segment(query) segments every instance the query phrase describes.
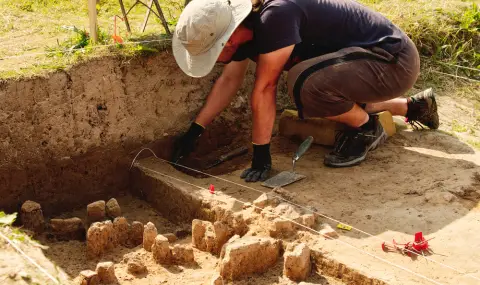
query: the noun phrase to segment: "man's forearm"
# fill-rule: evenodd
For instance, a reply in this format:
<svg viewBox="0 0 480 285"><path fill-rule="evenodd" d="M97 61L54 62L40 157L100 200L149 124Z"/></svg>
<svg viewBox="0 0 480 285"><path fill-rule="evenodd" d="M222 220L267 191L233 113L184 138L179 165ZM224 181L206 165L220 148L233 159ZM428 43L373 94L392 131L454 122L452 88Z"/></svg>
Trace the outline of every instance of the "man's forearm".
<svg viewBox="0 0 480 285"><path fill-rule="evenodd" d="M270 142L276 115L276 88L272 86L261 90L254 90L251 101L252 108L253 124L252 140L254 144L264 145Z"/></svg>
<svg viewBox="0 0 480 285"><path fill-rule="evenodd" d="M225 109L231 102L237 93L244 79L246 70L248 66L248 61L246 60L242 62L234 62L227 65L224 69L223 73L215 83L208 97L204 106L201 110L196 119L195 122L205 127L213 121L215 117Z"/></svg>

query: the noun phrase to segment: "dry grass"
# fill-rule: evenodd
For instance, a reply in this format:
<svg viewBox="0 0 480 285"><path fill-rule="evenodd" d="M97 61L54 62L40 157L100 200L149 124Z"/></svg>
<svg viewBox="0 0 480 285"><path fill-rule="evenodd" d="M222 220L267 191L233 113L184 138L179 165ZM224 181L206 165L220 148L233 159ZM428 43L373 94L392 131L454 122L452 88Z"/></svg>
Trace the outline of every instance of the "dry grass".
<svg viewBox="0 0 480 285"><path fill-rule="evenodd" d="M76 34L61 26L74 26L80 29L88 29L87 0L0 0L0 13L3 20L0 24L0 78L6 78L37 75L47 71L62 69L92 57L111 55L129 56L147 52L155 52L168 46L169 42L160 21L152 14L145 33L140 33L139 29L145 13L145 8L138 5L128 17L134 33L128 35L122 21L118 23L119 29L118 33L126 40L133 41L145 39L167 41L148 44L100 47L88 44L85 49L74 52L64 52L79 42ZM403 28L416 44L424 58L424 73L421 78L430 84L439 84L453 79L437 73L443 72L480 80L480 72L446 65L439 65L437 61L480 69L480 11L476 5L479 1L443 0L430 1L426 0L358 0L382 13ZM112 44L113 24L113 15L122 15L117 0L101 0L98 7L99 26L104 37L100 45ZM172 31L183 5L183 0L160 0L162 6ZM25 56L33 53L51 51L48 55ZM125 7L130 7L135 0L125 0ZM457 78L455 81L465 85L463 80ZM470 82L465 82L467 86L475 85Z"/></svg>

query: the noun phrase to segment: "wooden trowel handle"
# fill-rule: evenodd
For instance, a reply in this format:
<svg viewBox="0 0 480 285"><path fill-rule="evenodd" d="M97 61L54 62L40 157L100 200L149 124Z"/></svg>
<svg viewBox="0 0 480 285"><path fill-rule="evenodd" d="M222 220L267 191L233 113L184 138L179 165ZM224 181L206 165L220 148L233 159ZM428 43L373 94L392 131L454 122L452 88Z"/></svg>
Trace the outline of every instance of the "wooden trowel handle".
<svg viewBox="0 0 480 285"><path fill-rule="evenodd" d="M248 147L244 146L242 146L226 154L222 155L219 157L219 161L223 162L231 159L237 156L242 155L248 152Z"/></svg>

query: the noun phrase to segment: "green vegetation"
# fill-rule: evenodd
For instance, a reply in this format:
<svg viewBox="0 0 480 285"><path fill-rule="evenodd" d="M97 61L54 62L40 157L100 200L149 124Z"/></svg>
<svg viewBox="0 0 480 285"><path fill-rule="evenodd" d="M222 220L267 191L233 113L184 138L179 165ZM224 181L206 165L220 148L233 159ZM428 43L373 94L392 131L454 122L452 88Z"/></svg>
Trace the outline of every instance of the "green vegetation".
<svg viewBox="0 0 480 285"><path fill-rule="evenodd" d="M6 214L2 211L0 211L0 226L12 225L13 224L17 217L17 213L10 214L8 215Z"/></svg>
<svg viewBox="0 0 480 285"><path fill-rule="evenodd" d="M455 120L453 120L452 123L452 131L460 133L464 133L468 131L468 128L467 127L460 124Z"/></svg>
<svg viewBox="0 0 480 285"><path fill-rule="evenodd" d="M18 58L5 58L0 69L0 78L36 74L44 70L53 70L62 69L92 57L111 55L134 56L154 53L169 47L169 40L160 21L153 13L143 34L139 28L144 19L146 8L140 4L130 11L128 18L133 33L127 33L124 22L117 17L117 34L130 44L115 45L112 36L114 32L114 15L122 16L117 0L100 0L97 6L100 40L96 45L92 44L88 35L88 13L86 0L0 0L0 12L5 20L0 26L0 58L40 52L48 52L48 54ZM411 0L359 0L364 4L382 13L405 30L415 43L423 57L424 70L423 79L434 85L445 80L445 76L437 73L442 72L479 80L480 72L475 68L480 68L480 9L477 0L468 1L456 0L447 1ZM160 0L162 8L172 31L181 12L184 0ZM124 0L126 9L132 6L135 0ZM470 69L459 68L450 64L474 68ZM133 41L142 41L138 44L132 44Z"/></svg>

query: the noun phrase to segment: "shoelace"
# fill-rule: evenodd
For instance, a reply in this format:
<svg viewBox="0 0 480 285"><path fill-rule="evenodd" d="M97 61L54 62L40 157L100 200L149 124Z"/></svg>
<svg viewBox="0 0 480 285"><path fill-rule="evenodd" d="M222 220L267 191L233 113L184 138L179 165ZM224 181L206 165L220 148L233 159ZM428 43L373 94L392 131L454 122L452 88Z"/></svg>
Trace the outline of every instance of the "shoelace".
<svg viewBox="0 0 480 285"><path fill-rule="evenodd" d="M410 124L411 125L413 129L418 130L421 128L423 130L425 129L423 125L417 121L415 120L410 120L407 118L405 118L405 122Z"/></svg>
<svg viewBox="0 0 480 285"><path fill-rule="evenodd" d="M352 141L361 136L368 137L375 137L374 135L370 135L363 132L359 130L353 129L349 129L351 130L341 130L336 132L335 137L335 145L334 152L339 153L343 150L345 146L346 146L350 147Z"/></svg>

